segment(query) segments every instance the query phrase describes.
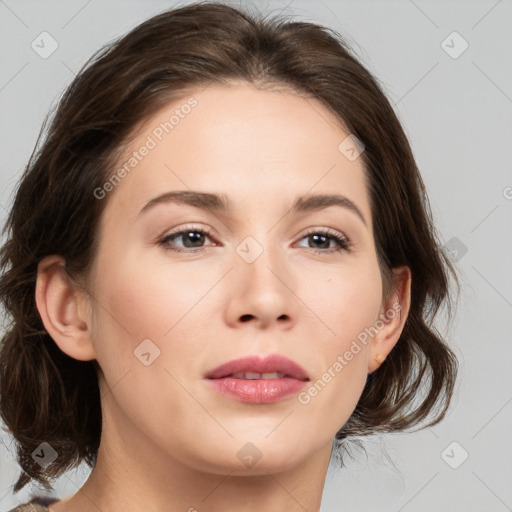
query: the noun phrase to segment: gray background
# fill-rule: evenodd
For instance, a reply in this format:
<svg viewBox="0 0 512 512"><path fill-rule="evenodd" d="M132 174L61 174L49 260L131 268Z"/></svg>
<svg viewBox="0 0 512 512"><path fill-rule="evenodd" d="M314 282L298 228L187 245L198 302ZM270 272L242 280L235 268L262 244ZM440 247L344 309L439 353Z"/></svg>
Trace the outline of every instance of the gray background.
<svg viewBox="0 0 512 512"><path fill-rule="evenodd" d="M450 414L439 426L419 432L375 437L367 440L368 457L356 450L343 471L329 470L321 511L447 511L484 512L512 510L512 376L511 367L512 295L512 158L512 7L510 1L346 1L260 1L250 2L260 10L287 13L300 20L323 23L343 34L361 60L380 80L391 99L409 137L428 190L433 212L444 244L454 250L463 285L457 316L448 334L461 362L460 377ZM126 1L74 0L65 2L0 0L0 113L0 219L2 226L15 184L31 152L44 117L79 68L96 49L152 15L178 3L167 1ZM27 488L14 497L11 488L18 473L12 440L4 434L0 437L0 510L7 510L24 500L38 488ZM86 466L62 476L56 487L56 495L62 498L76 491L89 475ZM44 60L30 45L45 30L59 43L56 51ZM458 56L466 40L468 48Z"/></svg>

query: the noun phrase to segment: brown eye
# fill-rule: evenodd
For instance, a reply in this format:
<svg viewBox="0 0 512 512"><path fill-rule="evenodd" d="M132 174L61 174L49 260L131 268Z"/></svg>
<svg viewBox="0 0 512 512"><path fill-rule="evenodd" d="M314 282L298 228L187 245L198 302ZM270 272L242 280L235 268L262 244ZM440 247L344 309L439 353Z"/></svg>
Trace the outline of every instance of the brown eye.
<svg viewBox="0 0 512 512"><path fill-rule="evenodd" d="M351 247L351 243L348 238L343 235L331 230L312 230L303 237L303 239L308 239L308 247L313 249L316 252L323 253L338 252L343 251L350 252ZM334 247L329 245L334 242Z"/></svg>
<svg viewBox="0 0 512 512"><path fill-rule="evenodd" d="M178 252L200 252L204 247L205 239L211 236L209 232L202 229L192 227L190 228L184 228L169 234L160 240L159 244L163 246L167 250L172 250ZM183 248L176 244L176 240L183 244ZM193 250L198 249L200 250Z"/></svg>

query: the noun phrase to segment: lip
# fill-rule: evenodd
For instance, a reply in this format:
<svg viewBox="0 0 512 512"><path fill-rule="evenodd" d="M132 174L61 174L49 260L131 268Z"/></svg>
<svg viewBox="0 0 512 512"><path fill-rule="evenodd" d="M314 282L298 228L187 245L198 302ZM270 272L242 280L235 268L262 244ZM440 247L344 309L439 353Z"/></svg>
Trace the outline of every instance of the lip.
<svg viewBox="0 0 512 512"><path fill-rule="evenodd" d="M204 377L215 390L227 396L244 403L261 404L273 403L299 391L310 380L307 373L299 364L286 357L277 354L273 354L265 357L257 356L249 356L233 360L221 365L206 373ZM263 374L276 372L284 375L283 377L270 379L256 379L252 380L236 378L233 375L246 372Z"/></svg>
<svg viewBox="0 0 512 512"><path fill-rule="evenodd" d="M248 356L230 361L217 367L205 374L205 378L212 379L224 378L237 373L249 372L260 373L270 373L274 372L283 373L288 377L298 380L309 380L307 373L302 367L287 357L276 354L273 354L265 357L257 356Z"/></svg>

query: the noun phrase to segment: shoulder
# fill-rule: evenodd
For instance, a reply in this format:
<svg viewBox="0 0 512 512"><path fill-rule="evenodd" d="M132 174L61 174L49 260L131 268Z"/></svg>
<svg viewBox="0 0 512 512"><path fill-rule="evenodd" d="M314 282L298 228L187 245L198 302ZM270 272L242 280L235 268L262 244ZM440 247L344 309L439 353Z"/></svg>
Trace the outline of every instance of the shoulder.
<svg viewBox="0 0 512 512"><path fill-rule="evenodd" d="M39 496L35 496L28 502L21 504L7 512L48 512L47 506L55 502L59 501L59 498L54 498Z"/></svg>

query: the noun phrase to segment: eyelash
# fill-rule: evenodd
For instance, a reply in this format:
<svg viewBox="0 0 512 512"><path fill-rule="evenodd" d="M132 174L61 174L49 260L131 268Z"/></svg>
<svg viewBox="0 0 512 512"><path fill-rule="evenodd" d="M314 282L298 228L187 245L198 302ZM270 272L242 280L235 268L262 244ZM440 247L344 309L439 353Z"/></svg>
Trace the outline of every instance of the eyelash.
<svg viewBox="0 0 512 512"><path fill-rule="evenodd" d="M319 254L327 254L343 252L344 251L348 253L352 252L352 243L346 236L342 235L337 232L330 229L318 229L312 228L300 238L302 239L315 234L324 236L333 240L338 244L339 247L327 249L321 249L309 248ZM179 253L199 253L204 251L206 247L202 247L195 249L181 249L169 246L170 240L179 236L193 232L205 235L209 238L213 238L212 233L208 230L197 228L193 226L186 226L178 231L172 232L167 235L158 242L167 251L173 251Z"/></svg>

